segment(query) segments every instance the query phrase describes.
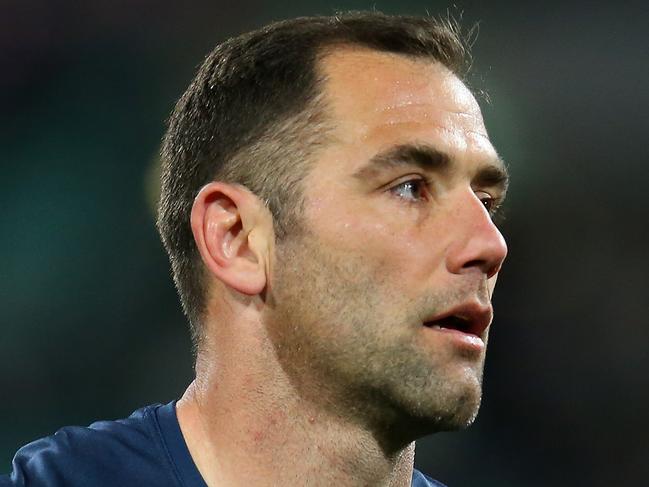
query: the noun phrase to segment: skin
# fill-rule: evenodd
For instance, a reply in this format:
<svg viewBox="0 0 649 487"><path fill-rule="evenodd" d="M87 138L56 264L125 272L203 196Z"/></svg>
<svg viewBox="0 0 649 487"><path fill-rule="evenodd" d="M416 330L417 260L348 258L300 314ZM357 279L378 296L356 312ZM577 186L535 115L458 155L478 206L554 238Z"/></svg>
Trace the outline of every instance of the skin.
<svg viewBox="0 0 649 487"><path fill-rule="evenodd" d="M205 340L197 360L196 378L176 407L181 428L197 467L209 485L282 485L409 486L412 473L415 439L433 432L464 427L472 422L479 408L485 347L466 347L453 334L423 326L426 320L463 304L488 311L497 274L508 250L487 209L504 197L504 187L476 177L482 171L502 165L490 143L475 99L457 78L440 64L357 48L339 48L325 57L320 66L326 76L325 93L335 124L334 141L320 153L304 183L305 203L301 231L276 244L270 215L258 199L243 187L214 182L202 189L192 210L192 229L211 280ZM430 146L448 155L448 167L425 170L417 164L367 165L376 155L402 145ZM488 330L480 337L486 344Z"/></svg>

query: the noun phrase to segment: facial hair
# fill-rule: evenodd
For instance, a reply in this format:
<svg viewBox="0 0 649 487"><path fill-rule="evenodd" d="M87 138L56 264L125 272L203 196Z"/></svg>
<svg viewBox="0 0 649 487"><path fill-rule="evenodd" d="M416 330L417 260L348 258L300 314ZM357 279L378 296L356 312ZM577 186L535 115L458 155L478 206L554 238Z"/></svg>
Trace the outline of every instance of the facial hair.
<svg viewBox="0 0 649 487"><path fill-rule="evenodd" d="M278 360L301 398L346 421L352 421L379 432L391 432L385 442L405 444L429 433L466 427L473 422L479 408L484 357L468 359L448 350L432 351L421 344L421 328L424 319L465 300L475 289L436 289L416 298L407 298L402 289L404 282L395 282L393 275L385 272L385 265L368 257L325 247L313 233L306 231L277 245L277 262L269 294L269 307L265 319Z"/></svg>

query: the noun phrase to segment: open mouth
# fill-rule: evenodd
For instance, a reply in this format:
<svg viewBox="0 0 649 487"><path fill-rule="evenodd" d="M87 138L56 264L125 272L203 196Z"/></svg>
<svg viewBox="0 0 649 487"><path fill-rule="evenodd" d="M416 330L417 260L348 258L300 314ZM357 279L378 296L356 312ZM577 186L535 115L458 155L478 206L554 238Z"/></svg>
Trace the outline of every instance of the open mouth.
<svg viewBox="0 0 649 487"><path fill-rule="evenodd" d="M457 316L454 315L433 321L425 322L424 326L431 328L456 330L461 332L478 336L477 331L470 320Z"/></svg>
<svg viewBox="0 0 649 487"><path fill-rule="evenodd" d="M451 330L482 338L491 321L493 315L493 311L491 305L484 305L476 301L472 301L463 304L436 316L432 316L425 320L423 324L428 328L442 330Z"/></svg>

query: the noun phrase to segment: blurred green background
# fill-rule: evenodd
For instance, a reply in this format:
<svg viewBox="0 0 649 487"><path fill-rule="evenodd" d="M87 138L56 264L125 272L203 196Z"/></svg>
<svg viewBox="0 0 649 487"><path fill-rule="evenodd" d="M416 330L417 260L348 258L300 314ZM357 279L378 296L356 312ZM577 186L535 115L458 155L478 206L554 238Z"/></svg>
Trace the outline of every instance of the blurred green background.
<svg viewBox="0 0 649 487"><path fill-rule="evenodd" d="M496 313L487 365L483 406L476 425L464 432L438 435L419 442L417 465L451 486L646 485L649 474L649 431L645 419L649 406L648 240L649 120L649 12L642 3L550 2L537 3L464 1L450 8L468 26L480 20L472 85L489 93L491 102L481 104L493 141L510 166L513 179L504 230L511 250L495 296ZM192 376L189 339L150 209L155 180L155 159L167 115L206 54L218 41L273 20L304 14L331 14L337 9L377 9L390 13L445 13L449 3L420 1L390 2L309 1L300 3L131 1L0 1L0 428L0 472L7 472L15 449L62 426L126 416L141 405L177 399Z"/></svg>

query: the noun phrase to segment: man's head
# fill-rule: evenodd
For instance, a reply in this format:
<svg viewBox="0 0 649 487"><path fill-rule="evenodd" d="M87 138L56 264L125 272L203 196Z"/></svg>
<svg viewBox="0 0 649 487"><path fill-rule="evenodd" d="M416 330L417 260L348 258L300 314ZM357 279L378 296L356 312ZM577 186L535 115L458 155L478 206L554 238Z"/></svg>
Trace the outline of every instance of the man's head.
<svg viewBox="0 0 649 487"><path fill-rule="evenodd" d="M508 250L491 217L506 190L506 172L487 136L476 101L461 80L439 63L361 48L338 49L322 61L327 80L325 96L336 124L330 135L332 141L320 154L304 183L303 233L277 247L278 260L272 293L276 306L269 307L266 316L284 367L305 398L330 397L332 410L381 425L380 431L397 431L409 440L414 434L466 426L472 421L479 407L484 356L491 313L490 300L496 276Z"/></svg>
<svg viewBox="0 0 649 487"><path fill-rule="evenodd" d="M188 89L179 101L170 119L162 150L162 189L158 217L158 227L171 261L174 278L184 310L190 320L194 344L200 346L208 283L189 223L189 217L194 199L200 188L212 180L243 184L268 206L273 216L276 236L280 240L290 233L299 231L299 218L302 205L303 181L320 149L328 144L330 128L335 125L322 98L324 77L319 62L326 54L341 46L356 46L439 62L461 77L470 64L469 53L453 22L420 17L388 16L374 12L341 14L335 17L300 18L276 23L229 40L216 47L205 61Z"/></svg>
<svg viewBox="0 0 649 487"><path fill-rule="evenodd" d="M506 172L488 138L477 103L458 75L464 48L451 28L428 19L392 18L369 14L330 19L297 20L287 31L284 23L233 41L238 48L210 56L174 114L164 148L165 168L160 226L185 308L197 327L204 307L206 286L218 279L245 295L262 295L263 306L256 306L279 365L303 400L320 404L333 414L390 434L391 444L428 432L465 426L474 419L480 400L482 371L495 277L506 255L506 245L490 218L506 191ZM267 251L259 244L264 205L270 209L277 244ZM233 56L245 57L249 47L259 55L241 71L232 71ZM266 46L266 36L274 37L278 45ZM207 185L193 201L201 186L215 179L222 182ZM222 105L231 97L235 108ZM302 31L301 42L292 36Z"/></svg>

